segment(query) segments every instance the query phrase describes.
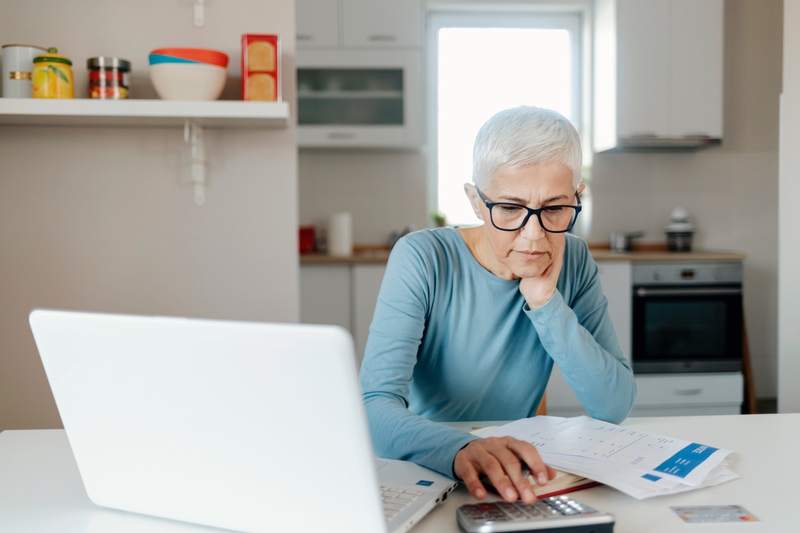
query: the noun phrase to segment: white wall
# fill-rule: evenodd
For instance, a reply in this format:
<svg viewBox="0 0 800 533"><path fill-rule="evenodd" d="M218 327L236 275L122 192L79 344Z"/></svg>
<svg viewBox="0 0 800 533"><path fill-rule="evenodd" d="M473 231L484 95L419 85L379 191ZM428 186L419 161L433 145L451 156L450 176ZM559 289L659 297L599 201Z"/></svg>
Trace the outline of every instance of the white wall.
<svg viewBox="0 0 800 533"><path fill-rule="evenodd" d="M207 138L210 166L206 206L194 206L191 187L185 184L185 155L181 129L5 127L0 127L0 383L0 428L58 427L60 423L26 320L31 308L42 307L232 319L297 321L299 300L296 240L297 204L295 128L268 131L244 130L208 130ZM132 60L135 72L132 94L137 97L153 96L146 73L146 55L154 47L183 45L216 48L229 52L231 65L227 94L235 98L238 92L240 34L247 32L272 32L282 35L284 72L293 72L294 40L294 3L290 0L228 0L208 3L206 28L192 27L191 2L180 0L83 0L67 3L60 0L4 0L0 20L0 41L56 46L74 61L78 90L85 95L85 60L94 55L117 55ZM284 77L284 96L294 105L294 76Z"/></svg>
<svg viewBox="0 0 800 533"><path fill-rule="evenodd" d="M426 158L421 151L342 150L304 149L299 152L298 162L300 211L300 221L304 224L315 224L325 228L328 215L340 211L350 211L353 216L354 242L359 243L385 243L392 230L399 230L410 224L420 228L430 224L430 218L427 212L427 173Z"/></svg>
<svg viewBox="0 0 800 533"><path fill-rule="evenodd" d="M692 211L699 227L696 244L701 248L738 250L747 254L745 277L745 305L758 397L776 396L777 312L777 238L778 134L778 101L781 73L781 0L726 0L725 5L725 61L724 146L692 154L609 154L596 157L594 172L594 219L590 240L604 242L611 231L644 229L647 240L664 240L663 228L674 205L684 205ZM328 213L346 209L354 213L355 242L382 242L392 229L411 223L422 225L430 223L426 212L427 172L424 152L371 152L301 151L299 157L300 217L303 223L323 222Z"/></svg>
<svg viewBox="0 0 800 533"><path fill-rule="evenodd" d="M798 231L800 227L800 212L795 200L800 197L800 118L800 4L789 0L784 5L783 58L784 71L781 104L780 174L779 269L779 349L778 408L780 412L800 412L800 387L797 382L800 375L800 309L800 253Z"/></svg>

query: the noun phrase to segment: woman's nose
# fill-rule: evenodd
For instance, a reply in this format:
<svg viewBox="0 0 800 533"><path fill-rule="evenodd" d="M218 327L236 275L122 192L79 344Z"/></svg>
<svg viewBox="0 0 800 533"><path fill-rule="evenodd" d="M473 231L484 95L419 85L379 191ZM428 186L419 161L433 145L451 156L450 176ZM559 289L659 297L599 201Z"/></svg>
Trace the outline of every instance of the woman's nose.
<svg viewBox="0 0 800 533"><path fill-rule="evenodd" d="M522 235L526 240L534 241L543 238L546 232L542 227L537 216L535 214L530 216L525 226L521 229Z"/></svg>

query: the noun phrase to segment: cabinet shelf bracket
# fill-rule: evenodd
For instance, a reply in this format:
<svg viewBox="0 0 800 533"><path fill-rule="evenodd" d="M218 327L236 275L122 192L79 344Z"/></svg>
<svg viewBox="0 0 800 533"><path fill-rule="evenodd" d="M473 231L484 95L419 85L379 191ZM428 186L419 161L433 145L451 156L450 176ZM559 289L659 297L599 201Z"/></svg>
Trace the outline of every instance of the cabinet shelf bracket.
<svg viewBox="0 0 800 533"><path fill-rule="evenodd" d="M199 207L204 205L206 200L206 185L207 163L205 147L204 132L202 126L193 120L187 120L184 124L184 142L189 146L190 154L190 180L194 188L194 202Z"/></svg>

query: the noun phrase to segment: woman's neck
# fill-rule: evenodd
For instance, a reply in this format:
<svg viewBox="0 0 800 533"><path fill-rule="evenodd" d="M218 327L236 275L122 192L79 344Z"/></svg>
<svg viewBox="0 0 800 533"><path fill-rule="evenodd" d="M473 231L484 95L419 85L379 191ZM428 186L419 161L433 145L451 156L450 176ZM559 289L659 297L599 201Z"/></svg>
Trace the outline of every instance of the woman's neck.
<svg viewBox="0 0 800 533"><path fill-rule="evenodd" d="M459 228L458 231L466 243L468 248L477 262L485 269L499 278L506 280L513 280L517 278L507 266L498 261L485 234L485 228L481 226L475 227Z"/></svg>

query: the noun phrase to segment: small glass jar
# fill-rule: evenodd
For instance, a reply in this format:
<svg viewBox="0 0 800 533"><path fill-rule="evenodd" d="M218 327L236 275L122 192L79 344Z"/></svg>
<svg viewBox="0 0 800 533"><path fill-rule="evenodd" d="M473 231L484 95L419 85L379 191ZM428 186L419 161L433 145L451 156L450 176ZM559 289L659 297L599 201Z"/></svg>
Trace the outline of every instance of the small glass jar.
<svg viewBox="0 0 800 533"><path fill-rule="evenodd" d="M129 76L131 65L129 61L114 57L105 57L101 56L87 59L87 68L89 72L89 97L95 99L127 99L130 85Z"/></svg>

